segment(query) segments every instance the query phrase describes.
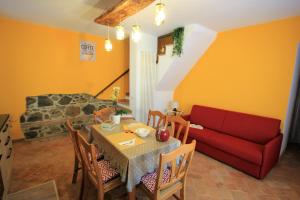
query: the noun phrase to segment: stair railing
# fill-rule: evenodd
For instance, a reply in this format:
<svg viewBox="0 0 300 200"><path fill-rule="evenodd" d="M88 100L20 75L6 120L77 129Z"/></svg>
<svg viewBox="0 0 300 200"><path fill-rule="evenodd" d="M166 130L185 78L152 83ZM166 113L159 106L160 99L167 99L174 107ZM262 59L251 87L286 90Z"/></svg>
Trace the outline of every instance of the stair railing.
<svg viewBox="0 0 300 200"><path fill-rule="evenodd" d="M128 73L129 73L129 68L124 72L111 82L105 87L94 96L94 98L96 98L104 92L109 88L116 82L121 78Z"/></svg>

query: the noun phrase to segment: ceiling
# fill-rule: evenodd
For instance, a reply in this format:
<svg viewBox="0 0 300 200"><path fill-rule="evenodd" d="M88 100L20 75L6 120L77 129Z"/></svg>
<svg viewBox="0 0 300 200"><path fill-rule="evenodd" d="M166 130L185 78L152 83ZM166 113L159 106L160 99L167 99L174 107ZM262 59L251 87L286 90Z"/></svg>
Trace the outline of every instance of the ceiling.
<svg viewBox="0 0 300 200"><path fill-rule="evenodd" d="M236 28L294 16L300 16L300 0L162 0L166 5L167 18L165 24L159 27L154 26L154 10L155 2L145 9L122 22L128 31L133 23L137 23L141 25L143 31L158 36L171 32L174 28L188 24L195 23L200 24L219 32L222 31ZM94 19L100 15L107 9L108 9L121 0L0 0L0 15L12 18L19 19L45 25L94 34L105 35L107 30L104 26L94 23Z"/></svg>

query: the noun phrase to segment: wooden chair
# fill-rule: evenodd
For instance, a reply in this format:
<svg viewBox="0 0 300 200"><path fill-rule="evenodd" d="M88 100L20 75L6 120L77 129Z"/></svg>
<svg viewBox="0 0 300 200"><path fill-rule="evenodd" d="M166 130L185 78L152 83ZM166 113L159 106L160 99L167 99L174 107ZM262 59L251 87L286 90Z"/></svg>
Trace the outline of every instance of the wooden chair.
<svg viewBox="0 0 300 200"><path fill-rule="evenodd" d="M101 123L108 121L112 120L111 119L111 116L113 113L114 112L112 108L104 108L102 109L94 112L94 120L96 124Z"/></svg>
<svg viewBox="0 0 300 200"><path fill-rule="evenodd" d="M83 169L84 173L83 180L84 189L85 193L83 197L87 196L87 191L90 182L96 187L98 191L97 200L104 200L104 194L109 191L123 184L121 180L118 172L110 166L110 162L105 160L97 161L98 151L94 144L90 144L80 135L78 135L79 146L82 157L83 163Z"/></svg>
<svg viewBox="0 0 300 200"><path fill-rule="evenodd" d="M166 123L165 128L167 128L168 124L171 123L171 136L175 137L175 138L179 139L181 133L183 128L185 128L184 135L183 134L182 144L185 144L187 139L188 134L190 125L190 121L187 121L182 118L183 117L177 116L167 116L166 119ZM175 133L175 129L177 129L176 135Z"/></svg>
<svg viewBox="0 0 300 200"><path fill-rule="evenodd" d="M67 120L66 122L66 126L68 131L71 138L72 143L73 145L75 157L74 155L74 166L73 171L72 184L74 184L77 182L78 172L78 171L82 169L82 161L81 154L79 149L78 138L78 131L75 130L71 124L70 120ZM83 184L81 184L80 189L79 199L82 199L83 193Z"/></svg>
<svg viewBox="0 0 300 200"><path fill-rule="evenodd" d="M149 110L148 115L147 125L149 126L150 124L151 118L152 120L152 127L157 130L158 130L161 124L164 125L165 123L166 116L162 113L159 111L153 111Z"/></svg>
<svg viewBox="0 0 300 200"><path fill-rule="evenodd" d="M188 170L192 160L195 148L196 142L194 139L191 144L185 144L180 147L172 152L165 154L160 154L159 166L157 170L153 173L143 176L141 181L142 183L141 185L143 189L150 198L154 200L164 200L169 198L173 196L177 199L185 200L186 177L187 177ZM180 197L178 197L174 194L178 191L180 191Z"/></svg>
<svg viewBox="0 0 300 200"><path fill-rule="evenodd" d="M72 126L70 120L67 120L66 122L66 126L72 141L73 146L75 155L74 162L74 166L72 182L73 184L76 183L78 174L78 172L81 168L82 164L81 156L78 143L78 133Z"/></svg>

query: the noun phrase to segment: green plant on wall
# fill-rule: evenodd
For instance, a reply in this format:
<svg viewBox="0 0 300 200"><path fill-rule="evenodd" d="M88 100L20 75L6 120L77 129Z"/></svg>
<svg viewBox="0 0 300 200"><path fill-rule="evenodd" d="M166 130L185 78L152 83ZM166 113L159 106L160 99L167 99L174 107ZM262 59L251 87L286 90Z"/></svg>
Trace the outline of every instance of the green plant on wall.
<svg viewBox="0 0 300 200"><path fill-rule="evenodd" d="M173 55L181 56L182 52L184 36L184 27L178 27L180 28L176 28L173 32L172 34L173 42L173 50L172 55L175 56Z"/></svg>

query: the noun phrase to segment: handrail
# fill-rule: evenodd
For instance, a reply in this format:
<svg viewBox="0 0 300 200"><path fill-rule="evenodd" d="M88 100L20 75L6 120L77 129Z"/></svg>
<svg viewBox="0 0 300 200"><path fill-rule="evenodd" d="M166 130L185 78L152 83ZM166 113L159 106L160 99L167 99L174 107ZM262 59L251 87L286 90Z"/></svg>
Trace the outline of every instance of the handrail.
<svg viewBox="0 0 300 200"><path fill-rule="evenodd" d="M120 75L109 84L95 95L94 98L96 98L105 91L117 81L129 72L129 67L127 70Z"/></svg>

